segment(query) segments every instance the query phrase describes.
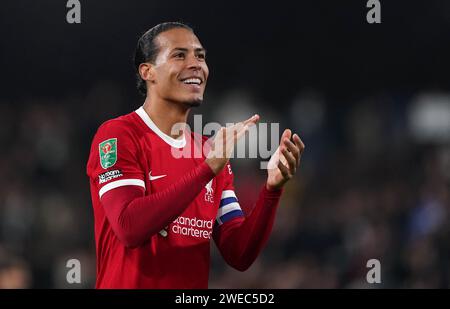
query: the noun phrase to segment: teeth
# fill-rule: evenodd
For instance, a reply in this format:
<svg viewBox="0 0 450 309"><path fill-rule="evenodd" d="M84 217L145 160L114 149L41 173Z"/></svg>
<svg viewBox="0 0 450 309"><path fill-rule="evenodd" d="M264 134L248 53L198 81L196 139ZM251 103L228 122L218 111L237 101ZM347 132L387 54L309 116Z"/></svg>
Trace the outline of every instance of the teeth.
<svg viewBox="0 0 450 309"><path fill-rule="evenodd" d="M189 78L191 79L187 79L183 81L183 83L188 84L195 84L199 85L201 84L201 80L198 78Z"/></svg>

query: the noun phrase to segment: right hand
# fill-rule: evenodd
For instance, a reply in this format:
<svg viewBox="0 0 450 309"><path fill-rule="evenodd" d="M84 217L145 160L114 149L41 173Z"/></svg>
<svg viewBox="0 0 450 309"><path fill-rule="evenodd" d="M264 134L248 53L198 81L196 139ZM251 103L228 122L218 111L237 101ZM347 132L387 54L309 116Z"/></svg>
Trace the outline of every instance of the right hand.
<svg viewBox="0 0 450 309"><path fill-rule="evenodd" d="M235 124L235 125L227 127L222 127L217 133L214 137L211 148L210 152L209 152L205 161L210 167L216 175L224 168L233 152L235 146L240 138L248 131L249 127L255 124L259 121L259 115L255 114L255 115L244 121Z"/></svg>

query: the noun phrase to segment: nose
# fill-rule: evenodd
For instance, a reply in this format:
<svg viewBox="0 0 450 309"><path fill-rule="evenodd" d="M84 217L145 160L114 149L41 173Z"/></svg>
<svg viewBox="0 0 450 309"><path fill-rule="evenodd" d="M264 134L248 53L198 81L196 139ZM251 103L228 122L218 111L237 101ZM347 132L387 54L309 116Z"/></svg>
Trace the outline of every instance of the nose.
<svg viewBox="0 0 450 309"><path fill-rule="evenodd" d="M199 59L194 55L190 55L188 58L187 68L190 69L197 70L201 70L201 67Z"/></svg>

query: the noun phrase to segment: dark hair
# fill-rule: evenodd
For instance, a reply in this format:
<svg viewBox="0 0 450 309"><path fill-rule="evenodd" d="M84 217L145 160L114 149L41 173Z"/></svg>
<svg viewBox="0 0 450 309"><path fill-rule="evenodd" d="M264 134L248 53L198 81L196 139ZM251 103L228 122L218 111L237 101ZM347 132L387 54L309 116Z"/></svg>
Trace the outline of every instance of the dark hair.
<svg viewBox="0 0 450 309"><path fill-rule="evenodd" d="M176 28L183 28L194 32L192 28L185 24L178 22L165 22L157 25L147 31L139 38L135 52L134 59L134 63L136 71L137 84L137 88L140 94L144 96L146 95L147 91L146 83L141 77L139 73L139 67L141 63L147 62L154 63L159 52L159 46L155 43L155 39L160 33Z"/></svg>

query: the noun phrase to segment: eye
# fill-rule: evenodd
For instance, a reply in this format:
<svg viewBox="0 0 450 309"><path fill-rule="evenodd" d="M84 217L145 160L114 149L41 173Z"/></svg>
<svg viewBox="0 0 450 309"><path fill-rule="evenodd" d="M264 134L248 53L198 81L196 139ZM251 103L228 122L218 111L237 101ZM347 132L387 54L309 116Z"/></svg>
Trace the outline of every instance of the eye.
<svg viewBox="0 0 450 309"><path fill-rule="evenodd" d="M180 52L179 53L175 53L173 57L175 58L184 59L185 56L184 53Z"/></svg>
<svg viewBox="0 0 450 309"><path fill-rule="evenodd" d="M197 53L197 58L204 60L206 59L206 55L203 53L199 53L198 55Z"/></svg>

